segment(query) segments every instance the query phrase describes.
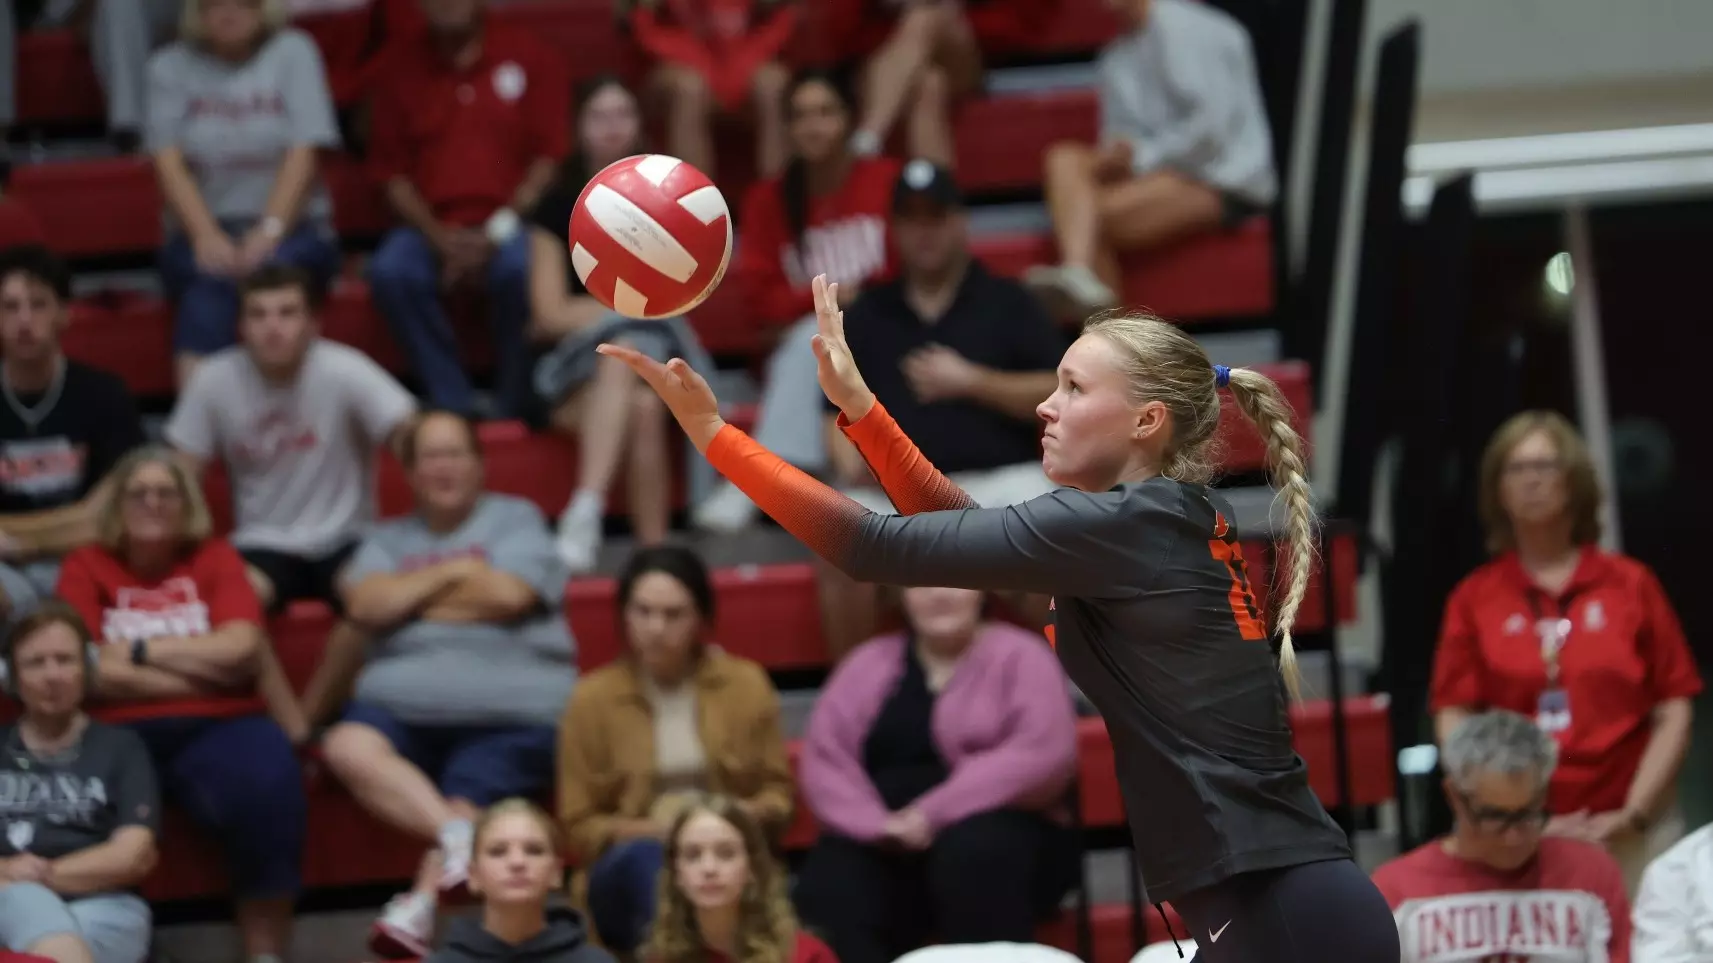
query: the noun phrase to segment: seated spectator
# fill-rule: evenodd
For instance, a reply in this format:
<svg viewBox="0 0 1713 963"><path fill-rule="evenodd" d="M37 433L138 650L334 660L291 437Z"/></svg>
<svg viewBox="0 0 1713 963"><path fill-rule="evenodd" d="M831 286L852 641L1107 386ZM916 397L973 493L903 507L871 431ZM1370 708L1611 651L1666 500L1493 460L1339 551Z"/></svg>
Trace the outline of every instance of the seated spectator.
<svg viewBox="0 0 1713 963"><path fill-rule="evenodd" d="M591 942L579 914L566 907L551 904L563 877L559 831L550 817L533 803L513 797L486 808L475 825L468 887L481 901L480 915L456 918L442 944L424 963L497 963L504 960L527 960L536 963L612 963L612 956Z"/></svg>
<svg viewBox="0 0 1713 963"><path fill-rule="evenodd" d="M572 641L562 608L566 577L539 509L525 499L483 492L483 464L473 424L454 412L432 412L419 419L405 438L401 455L418 504L414 515L382 522L366 537L341 577L348 613L376 641L357 679L354 700L322 742L327 763L366 809L383 822L437 844L443 857L441 880L445 889L460 888L468 881L474 819L483 807L509 796L539 793L552 779L556 721L573 683ZM374 929L376 953L426 954L437 908L433 890L420 887L389 902Z"/></svg>
<svg viewBox="0 0 1713 963"><path fill-rule="evenodd" d="M150 58L148 145L167 210L168 239L160 258L161 273L176 307L174 343L179 387L184 389L200 359L234 343L239 309L236 281L265 263L277 261L301 267L325 283L338 269L339 258L329 193L318 175L317 150L338 148L340 141L321 57L313 41L303 32L286 27L280 5L249 0L186 0L180 40Z"/></svg>
<svg viewBox="0 0 1713 963"><path fill-rule="evenodd" d="M1025 275L1028 283L1049 298L1061 316L1076 320L1117 304L1123 288L1118 256L1124 252L1152 250L1196 234L1231 227L1267 210L1278 193L1269 128L1248 32L1218 6L1193 0L1117 0L1134 29L1108 46L1100 59L1101 144L1061 143L1050 147L1045 157L1044 188L1060 259L1057 266L1036 266Z"/></svg>
<svg viewBox="0 0 1713 963"><path fill-rule="evenodd" d="M374 66L369 163L401 225L385 237L368 265L372 296L434 406L474 415L472 385L442 296L451 291L486 292L488 325L495 340L497 413L515 417L528 411L530 359L525 337L529 322L528 277L529 237L522 220L548 186L568 147L569 83L560 57L526 33L490 22L484 0L422 0L427 30L394 42Z"/></svg>
<svg viewBox="0 0 1713 963"><path fill-rule="evenodd" d="M1479 500L1489 548L1496 557L1466 577L1449 597L1435 658L1430 695L1437 733L1442 740L1473 711L1503 709L1526 714L1557 741L1560 755L1546 806L1554 818L1546 832L1605 844L1617 858L1632 892L1648 862L1670 847L1686 831L1675 788L1692 733L1692 700L1703 686L1679 621L1654 574L1638 560L1599 548L1601 493L1593 461L1574 428L1556 412L1532 411L1514 416L1495 432L1481 461Z"/></svg>
<svg viewBox="0 0 1713 963"><path fill-rule="evenodd" d="M217 460L224 467L234 495L236 528L233 538L264 608L275 614L297 599L323 601L339 610L338 575L355 550L359 535L375 520L376 451L382 444L396 445L415 410L415 400L379 365L356 349L319 337L319 288L307 274L286 265L272 265L256 272L241 283L241 345L223 349L208 359L180 397L165 428L165 438L198 473ZM358 629L342 621L332 633L322 661L304 696L301 717L287 728L295 744L305 741L311 725L325 720L336 709L362 657L364 639Z"/></svg>
<svg viewBox="0 0 1713 963"><path fill-rule="evenodd" d="M1635 963L1699 963L1713 958L1713 823L1686 836L1646 867L1635 902L1633 916L1634 932L1632 946Z"/></svg>
<svg viewBox="0 0 1713 963"><path fill-rule="evenodd" d="M792 75L781 59L798 26L798 8L794 0L690 0L689 4L667 0L619 0L619 19L651 64L651 84L665 101L667 150L712 177L716 175L713 122L717 116L743 113L753 122L756 138L755 160L762 177L777 177L787 161L785 92Z"/></svg>
<svg viewBox="0 0 1713 963"><path fill-rule="evenodd" d="M200 487L173 452L150 445L131 452L113 471L114 494L97 520L98 542L73 551L63 562L58 591L102 637L96 683L98 719L129 722L146 744L167 796L224 846L245 956L253 962L283 959L299 890L306 812L302 773L292 745L277 719L290 713L290 686L261 630L262 612L240 556L225 540L211 535L211 520Z"/></svg>
<svg viewBox="0 0 1713 963"><path fill-rule="evenodd" d="M666 870L662 877L663 906L643 957L650 963L736 963L769 959L778 963L839 963L829 948L799 925L789 900L787 874L774 858L767 833L751 805L727 795L697 797L674 819L666 835Z"/></svg>
<svg viewBox="0 0 1713 963"><path fill-rule="evenodd" d="M951 111L954 101L980 89L983 55L1013 50L1040 36L1057 15L1058 0L968 0L956 2L899 3L895 0L841 0L830 5L829 27L843 56L862 61L862 117L851 143L862 156L881 153L901 115L906 122L907 153L953 168L956 163Z"/></svg>
<svg viewBox="0 0 1713 963"><path fill-rule="evenodd" d="M62 554L94 540L96 518L111 489L106 476L124 454L145 440L136 406L122 381L110 373L67 359L59 342L68 321L71 275L64 263L40 246L0 250L0 388L11 403L0 409L0 602L0 625L23 615L40 598L54 592Z"/></svg>
<svg viewBox="0 0 1713 963"><path fill-rule="evenodd" d="M601 537L607 495L622 467L625 474L625 497L634 536L644 546L663 540L669 531L672 487L670 444L677 434L659 397L618 360L598 356L594 349L605 341L627 341L662 361L681 356L704 372L714 368L684 317L650 321L623 318L588 294L570 262L569 224L578 197L593 175L619 159L643 152L641 115L635 95L615 76L599 76L580 88L575 116L577 147L530 215L531 336L547 349L535 368L535 391L549 407L552 428L578 441L578 474L573 494L558 522L558 548L562 560L574 574L593 569Z"/></svg>
<svg viewBox="0 0 1713 963"><path fill-rule="evenodd" d="M819 414L820 396L811 341L816 330L810 282L821 273L839 284L841 302L847 306L862 288L891 273L887 218L900 165L891 159L856 157L849 149L852 102L831 74L812 70L797 76L786 96L792 156L782 177L752 186L745 200L740 221L744 232L734 270L756 323L779 337L771 357L754 435L763 444L797 467L816 473L827 465ZM714 492L696 507L693 520L700 527L716 531L738 530L753 521L758 509L734 486L722 481Z"/></svg>
<svg viewBox="0 0 1713 963"><path fill-rule="evenodd" d="M1053 490L1041 465L1036 407L1054 391L1065 339L1026 290L1013 281L992 276L970 253L967 220L951 173L919 159L907 165L896 185L891 229L901 268L899 278L870 288L846 310L849 348L876 396L933 463L980 504L993 507L1019 503ZM875 591L824 565L818 567L829 651L836 659L875 630L877 610ZM856 450L836 427L837 410L823 400L828 451L834 480L869 510L891 514L894 509ZM1046 621L1045 602L1018 597L1014 601Z"/></svg>
<svg viewBox="0 0 1713 963"><path fill-rule="evenodd" d="M6 130L17 120L16 73L10 66L18 63L17 29L75 29L87 36L91 64L106 96L108 131L116 147L128 153L136 148L145 122L146 63L156 41L178 23L186 0L83 0L73 3L32 3L27 0L0 0L0 63L9 67L0 71L0 161L4 155Z"/></svg>
<svg viewBox="0 0 1713 963"><path fill-rule="evenodd" d="M1503 710L1468 716L1448 735L1442 753L1445 789L1456 820L1452 833L1382 865L1372 877L1395 911L1402 948L1402 963L1524 958L1569 963L1627 963L1631 959L1629 906L1619 866L1598 845L1582 840L1542 835L1549 817L1545 805L1557 753L1553 740L1522 715Z"/></svg>
<svg viewBox="0 0 1713 963"><path fill-rule="evenodd" d="M800 764L803 796L822 829L798 879L797 903L807 924L824 934L843 963L888 963L932 937L943 943L1032 942L1035 923L1055 910L1080 873L1080 845L1063 809L1076 765L1076 724L1068 683L1043 638L1009 624L982 621L983 595L963 588L908 588L902 594L909 630L878 637L857 648L838 666L815 703Z"/></svg>
<svg viewBox="0 0 1713 963"><path fill-rule="evenodd" d="M144 745L133 731L91 720L83 708L95 669L96 651L78 611L57 600L44 604L7 634L3 656L4 688L22 707L16 722L0 727L0 785L5 786L0 810L8 826L0 845L0 949L29 953L61 963L140 963L149 956L152 911L133 891L156 864L160 803L155 773Z"/></svg>
<svg viewBox="0 0 1713 963"><path fill-rule="evenodd" d="M714 592L705 565L694 552L674 545L638 550L619 578L618 601L627 650L625 657L590 674L575 688L561 724L558 806L577 864L588 872L574 883L573 893L586 888L591 918L604 944L623 954L637 949L654 919L669 827L696 791L713 791L736 797L774 839L782 833L792 813L793 781L779 724L779 699L764 669L755 662L726 653L706 642L714 618Z"/></svg>

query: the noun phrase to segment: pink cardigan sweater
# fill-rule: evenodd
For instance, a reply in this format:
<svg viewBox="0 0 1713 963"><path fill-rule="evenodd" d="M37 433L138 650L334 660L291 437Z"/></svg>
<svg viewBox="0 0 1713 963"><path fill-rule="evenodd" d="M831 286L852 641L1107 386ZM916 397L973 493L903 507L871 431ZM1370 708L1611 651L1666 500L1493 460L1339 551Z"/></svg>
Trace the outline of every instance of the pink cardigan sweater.
<svg viewBox="0 0 1713 963"><path fill-rule="evenodd" d="M1006 807L1046 809L1061 801L1076 768L1076 722L1072 699L1057 659L1042 637L1007 623L986 623L936 699L932 720L933 739L950 772L949 778L913 802L935 831L978 813ZM817 700L810 719L800 771L804 798L821 826L858 841L878 840L889 813L862 765L863 743L902 672L906 636L899 633L874 638L854 650L840 663Z"/></svg>

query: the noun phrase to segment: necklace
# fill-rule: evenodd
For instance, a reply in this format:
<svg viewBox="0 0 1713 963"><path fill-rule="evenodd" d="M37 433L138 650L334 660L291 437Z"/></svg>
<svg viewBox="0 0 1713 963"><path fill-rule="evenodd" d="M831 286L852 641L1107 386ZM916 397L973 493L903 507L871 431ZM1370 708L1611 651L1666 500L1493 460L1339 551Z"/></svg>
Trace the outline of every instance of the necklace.
<svg viewBox="0 0 1713 963"><path fill-rule="evenodd" d="M0 392L8 406L32 436L40 424L55 408L63 390L66 368L65 359L61 357L56 359L54 372L49 384L39 400L33 405L25 405L18 398L3 367L0 367Z"/></svg>

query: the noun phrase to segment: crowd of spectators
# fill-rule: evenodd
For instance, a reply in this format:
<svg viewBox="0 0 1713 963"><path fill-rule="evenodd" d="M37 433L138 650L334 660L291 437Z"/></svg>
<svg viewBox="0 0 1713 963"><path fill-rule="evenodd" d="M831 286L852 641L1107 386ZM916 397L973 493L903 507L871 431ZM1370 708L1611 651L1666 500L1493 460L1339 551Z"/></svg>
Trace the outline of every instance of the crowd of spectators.
<svg viewBox="0 0 1713 963"><path fill-rule="evenodd" d="M86 30L109 102L113 144L150 154L165 206L160 276L175 305L176 404L154 446L122 381L64 355L72 275L34 239L26 210L1 210L0 337L0 622L6 627L3 684L18 712L0 731L0 948L72 963L135 963L149 954L150 908L133 890L158 864L162 805L178 809L223 849L246 959L276 963L287 955L309 826L302 763L312 750L373 818L421 841L421 871L376 919L374 952L448 962L517 958L600 963L610 951L651 962L886 963L926 943L1026 943L1076 882L1081 856L1069 816L1076 751L1073 695L1041 637L995 618L996 605L1044 625L1047 601L916 586L900 592L901 631L881 633L877 590L821 573L832 674L812 709L800 764L801 794L821 830L792 892L776 853L796 797L777 690L740 640L714 638L714 580L696 552L670 541L675 436L655 396L592 346L610 339L713 367L688 322L623 319L587 295L570 266L565 233L575 198L596 170L646 147L658 116L666 149L716 173L715 123L750 123L758 179L743 198L734 278L772 340L755 433L767 446L876 511L893 510L836 429L814 378L810 278L838 280L853 352L878 396L933 461L985 505L1013 504L1044 492L1033 408L1055 383L1063 326L1122 299L1118 255L1229 227L1268 208L1278 191L1250 40L1234 19L1194 0L1112 0L1129 27L1101 58L1102 140L1049 150L1042 172L1060 260L1014 283L974 259L950 131L954 103L980 87L983 59L1022 43L1053 15L1051 2L827 3L845 72L785 68L804 8L788 1L617 3L647 80L584 79L535 38L487 17L483 0L378 0L414 16L366 67L362 121L342 127L318 46L286 20L290 11L366 5L265 0L10 0L0 24L74 23ZM1687 830L1673 794L1701 681L1669 602L1645 565L1598 547L1600 498L1588 452L1563 418L1528 412L1500 429L1479 472L1493 560L1470 575L1448 601L1432 691L1454 831L1377 871L1415 963L1496 957L1671 963L1713 953L1713 842ZM363 353L320 336L322 297L342 258L318 154L359 145L398 223L366 262L370 288L424 401ZM559 518L488 488L475 418L530 417L579 444L578 476ZM622 658L579 678L564 606L567 579L593 570L613 486L621 485L637 546L617 579ZM330 606L337 620L305 690L295 693L268 636L269 617L305 600ZM735 487L691 485L692 525L721 534L752 524L757 511ZM376 462L388 452L403 464L415 502L409 516L377 519ZM474 314L493 339L494 392L480 394L460 346L461 317ZM231 532L214 519L202 481L218 468L232 490ZM436 933L443 907L472 897L482 909ZM11 91L0 77L0 129L11 120Z"/></svg>

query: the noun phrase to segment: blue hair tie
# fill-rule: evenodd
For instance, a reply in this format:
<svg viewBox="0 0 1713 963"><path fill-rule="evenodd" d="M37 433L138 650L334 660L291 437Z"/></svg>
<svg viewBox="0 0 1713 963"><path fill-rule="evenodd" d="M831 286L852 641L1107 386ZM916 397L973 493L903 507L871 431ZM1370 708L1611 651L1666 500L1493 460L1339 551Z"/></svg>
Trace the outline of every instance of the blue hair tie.
<svg viewBox="0 0 1713 963"><path fill-rule="evenodd" d="M1212 366L1215 378L1216 388L1224 388L1229 385L1231 373L1231 368L1228 366L1216 364Z"/></svg>

